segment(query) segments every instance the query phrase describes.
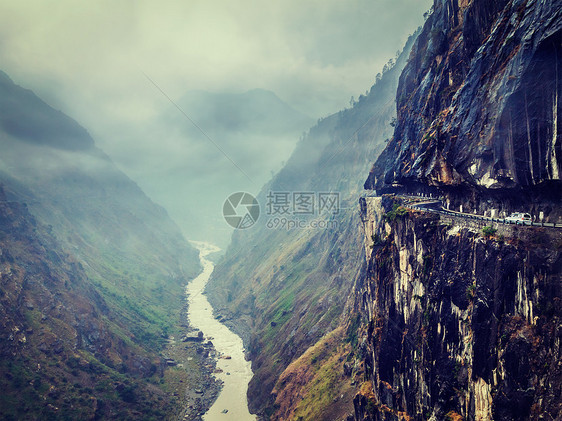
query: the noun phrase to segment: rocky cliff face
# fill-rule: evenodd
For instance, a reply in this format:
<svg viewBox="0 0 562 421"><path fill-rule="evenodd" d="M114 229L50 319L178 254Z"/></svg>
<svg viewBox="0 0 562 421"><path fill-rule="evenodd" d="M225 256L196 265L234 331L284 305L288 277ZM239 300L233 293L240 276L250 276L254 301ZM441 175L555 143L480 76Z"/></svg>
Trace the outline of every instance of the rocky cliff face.
<svg viewBox="0 0 562 421"><path fill-rule="evenodd" d="M398 208L400 200L390 195L360 199L365 232L365 250L369 267L357 288L356 307L362 319L357 350L364 358L366 381L355 399L356 420L488 420L559 419L562 415L561 400L560 335L562 268L562 234L559 230L527 227L483 231L481 227L459 219ZM560 1L482 1L435 0L433 11L413 48L412 55L399 81L397 126L392 140L373 166L364 187L371 189L442 194L448 207L476 213L523 210L557 221L561 215L560 105L562 30L562 10Z"/></svg>
<svg viewBox="0 0 562 421"><path fill-rule="evenodd" d="M400 216L392 212L393 198L365 198L362 203L362 213L366 230L379 240L367 247L369 270L356 295L364 325L360 339L367 375L367 384L355 398L356 420L477 420L558 419L562 414L560 399L561 387L560 350L562 306L562 232L513 227L505 236L487 237L469 226L442 220L436 215L412 211Z"/></svg>
<svg viewBox="0 0 562 421"><path fill-rule="evenodd" d="M395 182L413 188L419 183L440 188L453 205L482 211L491 205L508 211L525 203L535 203L537 211L558 219L561 212L551 205L560 201L562 157L561 125L562 53L562 9L558 0L544 1L520 0L483 1L435 0L433 12L414 46L411 58L402 75L397 95L398 115L394 138L375 164L365 184L366 188L378 190Z"/></svg>

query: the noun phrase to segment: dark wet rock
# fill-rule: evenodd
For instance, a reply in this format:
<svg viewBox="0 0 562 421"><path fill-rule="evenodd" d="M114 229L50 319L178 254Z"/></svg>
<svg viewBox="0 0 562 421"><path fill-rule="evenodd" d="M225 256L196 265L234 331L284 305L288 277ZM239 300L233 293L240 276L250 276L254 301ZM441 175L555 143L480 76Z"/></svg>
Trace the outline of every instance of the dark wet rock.
<svg viewBox="0 0 562 421"><path fill-rule="evenodd" d="M62 353L64 349L63 344L62 342L58 341L52 346L52 350L55 354L59 354Z"/></svg>
<svg viewBox="0 0 562 421"><path fill-rule="evenodd" d="M343 366L344 374L344 375L350 377L352 373L353 367L351 363L346 362Z"/></svg>
<svg viewBox="0 0 562 421"><path fill-rule="evenodd" d="M562 108L560 104L562 77L562 12L559 1L486 1L434 0L435 11L429 18L413 49L413 54L401 77L397 95L398 118L393 138L375 163L365 184L367 189L381 189L396 183L406 186L417 183L441 188L451 198L469 204L469 199L478 202L486 189L491 197L522 191L531 198L560 200L562 169ZM477 207L478 203L470 203L471 208Z"/></svg>
<svg viewBox="0 0 562 421"><path fill-rule="evenodd" d="M562 249L554 245L561 240L562 233L550 232L547 241L537 243L533 235L502 241L483 237L477 232L440 223L437 215L412 213L386 226L378 226L389 234L384 243L370 255L368 272L357 292L357 306L366 321L359 343L365 343L364 362L372 390L365 388L355 399L357 420L396 420L401 412L418 420L421 413L439 419L458 419L539 420L545 412L558 419L562 416L559 400L562 389L562 369L559 364L559 341L562 336L562 289Z"/></svg>
<svg viewBox="0 0 562 421"><path fill-rule="evenodd" d="M48 353L50 352L50 348L49 347L46 343L42 342L37 346L37 349L41 351L41 352Z"/></svg>

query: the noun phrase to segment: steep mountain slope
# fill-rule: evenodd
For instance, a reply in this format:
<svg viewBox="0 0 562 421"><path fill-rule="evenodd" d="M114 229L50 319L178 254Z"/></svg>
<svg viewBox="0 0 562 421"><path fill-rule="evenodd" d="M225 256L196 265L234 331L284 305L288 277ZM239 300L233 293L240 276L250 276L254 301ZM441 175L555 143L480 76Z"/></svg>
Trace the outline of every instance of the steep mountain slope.
<svg viewBox="0 0 562 421"><path fill-rule="evenodd" d="M129 338L110 329L108 319L118 317L90 284L81 264L63 251L48 229L34 219L23 204L5 201L5 196L0 204L1 236L1 297L0 302L2 373L1 383L3 391L0 404L4 419L20 419L27 417L72 419L110 416L127 417L149 417L163 416L166 410L164 401L153 407L147 402L157 402L158 395L144 387L132 376L121 374L131 370L142 376L157 374L162 370L158 359L148 354Z"/></svg>
<svg viewBox="0 0 562 421"><path fill-rule="evenodd" d="M351 413L352 379L343 375L341 360L351 348L347 345L333 348L326 345L344 341L345 331L340 325L340 317L343 313L355 279L364 264L360 254L362 238L356 203L361 188L360 175L369 168L368 156L381 150L386 136L390 134L395 105L394 98L399 74L413 41L413 36L395 66L388 69L366 95L361 97L353 107L321 120L299 144L286 165L262 191L258 197L263 215L254 227L234 233L231 244L223 260L218 264L206 290L214 307L245 340L255 375L250 384L248 395L251 410L265 418L284 419L306 416L310 419L332 419L338 416L345 417ZM314 204L319 205L320 193L339 194L338 213L333 209L322 212L317 207L308 215L275 213L272 196L291 197L302 192L312 193ZM301 228L289 228L292 223L298 223ZM339 399L343 392L348 399Z"/></svg>
<svg viewBox="0 0 562 421"><path fill-rule="evenodd" d="M2 214L2 277L3 321L1 335L5 346L2 352L6 357L2 382L5 391L1 412L15 416L69 418L82 416L161 417L176 410L162 390L145 382L150 376L159 383L163 368L160 356L166 336L179 333L184 284L199 271L197 253L186 242L164 210L156 205L99 150L85 130L67 116L51 108L32 93L15 84L3 73L0 78L0 122L0 181L3 185ZM41 396L41 400L34 402L31 396Z"/></svg>
<svg viewBox="0 0 562 421"><path fill-rule="evenodd" d="M490 207L508 211L527 202L538 203L531 211L556 219L561 217L560 208L551 204L560 202L562 153L559 98L562 87L562 9L559 1L493 1L435 1L434 9L414 47L413 57L403 72L397 96L398 120L394 138L375 165L365 185L369 189L381 188L394 182L412 186L416 183L439 187L447 196L451 205L481 212Z"/></svg>
<svg viewBox="0 0 562 421"><path fill-rule="evenodd" d="M491 221L489 226L460 217L450 217L399 208L404 199L390 195L363 198L361 202L368 269L357 285L355 307L362 317L358 334L365 367L365 381L355 399L356 420L521 420L560 419L561 415L560 324L562 317L562 232L558 229L506 226ZM398 119L393 139L375 163L364 186L382 192L415 192L443 194L449 206L472 212L527 210L555 221L560 217L562 186L560 179L559 93L562 80L559 73L562 24L560 1L474 1L434 0L434 10L414 46L412 55L401 77L398 92Z"/></svg>

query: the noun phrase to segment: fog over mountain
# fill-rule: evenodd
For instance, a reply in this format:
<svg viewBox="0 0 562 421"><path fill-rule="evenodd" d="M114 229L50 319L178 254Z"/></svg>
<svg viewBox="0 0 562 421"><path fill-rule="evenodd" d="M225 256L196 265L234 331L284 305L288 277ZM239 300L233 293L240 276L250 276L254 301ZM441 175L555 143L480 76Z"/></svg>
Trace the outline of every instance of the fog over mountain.
<svg viewBox="0 0 562 421"><path fill-rule="evenodd" d="M315 120L348 106L351 96L357 97L374 82L376 75L404 44L407 38L423 21L423 13L430 8L430 0L322 1L227 2L223 0L201 1L127 2L113 3L105 0L80 4L65 0L54 4L34 0L27 2L0 2L0 66L18 84L31 89L50 104L75 118L119 166L156 200L164 203L164 187L169 184L170 171L176 171L187 185L197 180L197 189L179 191L179 196L197 195L190 199L194 209L184 209L184 219L195 220L202 203L216 208L231 191L248 190L255 193L290 154L303 131L313 124L291 125L282 137L259 136L259 132L245 133L241 129L227 138L219 128L229 128L232 116L221 113L203 115L212 102L260 89L273 92L290 107ZM252 183L200 132L192 127L170 100L185 108L189 116L251 177ZM267 114L268 130L275 125L273 117L285 122L289 115L264 107L262 117ZM218 235L226 241L229 227L222 221L225 232ZM175 211L168 209L175 219L182 219ZM192 229L180 222L184 231ZM295 113L297 122L304 121Z"/></svg>
<svg viewBox="0 0 562 421"><path fill-rule="evenodd" d="M315 121L311 118L295 110L282 101L273 92L262 90L254 90L241 94L223 94L200 91L190 91L176 103L193 121L187 118L171 104L150 125L150 129L160 141L144 145L143 160L135 159L127 145L116 145L112 150L112 157L124 166L129 174L142 185L148 195L166 208L190 238L211 240L224 246L231 228L223 221L222 208L224 200L234 191L242 189L255 192L258 185L268 180L288 158L296 142L304 131ZM213 141L236 164L237 168L213 145ZM225 166L230 169L230 176L224 177Z"/></svg>

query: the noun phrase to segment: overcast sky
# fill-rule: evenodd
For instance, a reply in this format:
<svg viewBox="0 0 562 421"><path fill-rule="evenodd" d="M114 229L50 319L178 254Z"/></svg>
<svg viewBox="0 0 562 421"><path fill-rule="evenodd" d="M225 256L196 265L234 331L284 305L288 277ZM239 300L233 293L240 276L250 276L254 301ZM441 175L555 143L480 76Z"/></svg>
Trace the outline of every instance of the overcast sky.
<svg viewBox="0 0 562 421"><path fill-rule="evenodd" d="M153 111L155 93L141 73L145 72L172 94L193 89L241 91L257 88L273 90L285 101L314 117L333 112L346 104L350 96L360 94L371 85L376 74L404 43L407 37L422 21L422 13L431 6L428 0L286 0L255 1L203 0L160 1L94 0L90 1L60 0L55 2L34 0L18 1L1 0L0 5L0 55L2 66L14 79L65 103L84 104L80 108L97 108L99 112L116 113L115 118L134 118Z"/></svg>
<svg viewBox="0 0 562 421"><path fill-rule="evenodd" d="M242 92L257 88L270 90L296 109L314 118L328 115L348 105L351 95L356 97L370 88L384 64L402 48L407 38L423 21L423 14L431 5L431 0L163 0L159 1L107 0L76 1L0 0L0 69L6 71L15 82L34 91L52 105L79 121L94 137L97 143L134 179L142 167L147 168L142 156L154 150L154 138L144 125L170 107L169 101L144 77L144 72L175 101L187 92L195 89L216 92ZM140 158L125 162L125 153L134 154L138 148ZM172 141L160 142L161 147L166 142L172 153L178 146ZM232 168L225 162L223 177L227 177ZM289 148L279 159L291 152ZM220 178L214 170L213 178Z"/></svg>

